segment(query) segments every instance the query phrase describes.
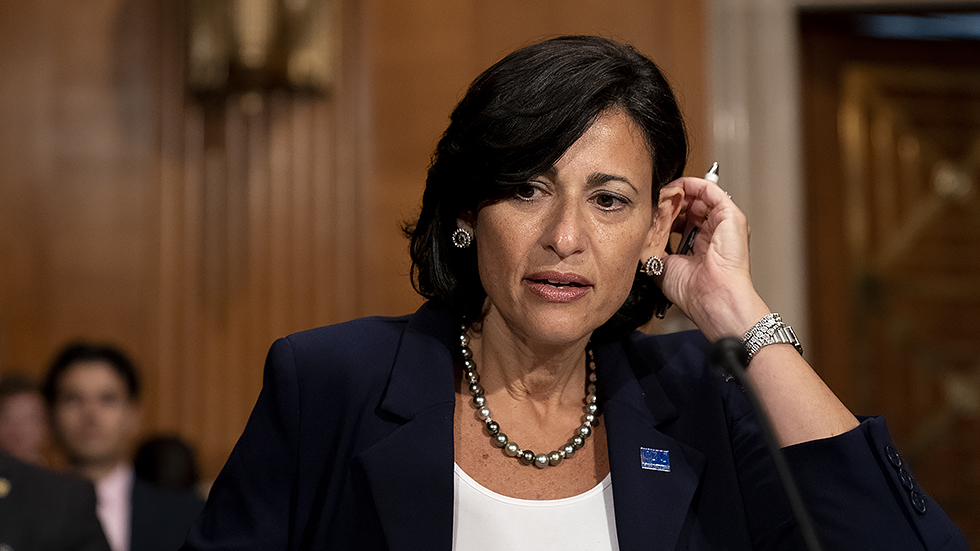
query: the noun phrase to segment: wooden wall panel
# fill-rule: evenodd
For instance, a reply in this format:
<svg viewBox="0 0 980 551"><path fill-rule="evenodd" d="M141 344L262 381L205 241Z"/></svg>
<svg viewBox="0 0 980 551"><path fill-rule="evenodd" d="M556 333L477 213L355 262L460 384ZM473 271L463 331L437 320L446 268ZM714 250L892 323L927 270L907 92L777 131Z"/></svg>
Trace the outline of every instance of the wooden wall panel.
<svg viewBox="0 0 980 551"><path fill-rule="evenodd" d="M275 94L203 104L184 91L182 3L165 0L97 0L80 4L43 0L28 3L0 0L0 267L0 364L40 374L58 345L75 336L115 341L131 352L146 374L145 430L179 432L197 445L207 476L214 476L240 433L260 387L263 358L273 339L289 332L363 315L407 313L421 302L409 286L407 245L399 225L416 214L429 156L465 86L485 67L515 47L554 34L592 32L630 40L661 63L678 89L692 129L694 168L706 165L703 2L655 0L503 2L398 0L338 0L340 55L334 90L326 97Z"/></svg>
<svg viewBox="0 0 980 551"><path fill-rule="evenodd" d="M35 370L63 340L89 331L112 335L129 348L145 339L148 328L144 297L153 253L144 247L147 235L145 221L154 217L152 172L155 135L138 121L141 109L153 103L153 66L116 63L123 48L133 56L145 58L153 33L136 40L118 24L128 12L122 2L104 2L93 6L44 2L25 4L4 1L0 6L0 38L4 42L0 58L0 208L0 219L4 219L2 294L0 305L3 333L3 364Z"/></svg>
<svg viewBox="0 0 980 551"><path fill-rule="evenodd" d="M340 143L345 138L356 144L363 127L363 94L357 93L359 68L347 60L358 61L357 31L343 33L349 54L339 65L336 88L326 96L278 92L262 95L231 96L221 101L201 101L185 96L179 56L168 62L172 86L163 90L174 110L160 113L171 127L160 149L173 152L181 169L161 174L161 241L158 356L161 368L155 394L156 427L181 433L196 443L209 476L215 474L239 435L261 385L263 358L272 340L287 333L355 317L356 270L343 267L357 262L358 213L353 208L360 194L358 154ZM171 36L162 47L163 52L179 52L180 24L169 26ZM357 8L350 3L340 26L357 25ZM171 9L175 21L180 21L179 9Z"/></svg>

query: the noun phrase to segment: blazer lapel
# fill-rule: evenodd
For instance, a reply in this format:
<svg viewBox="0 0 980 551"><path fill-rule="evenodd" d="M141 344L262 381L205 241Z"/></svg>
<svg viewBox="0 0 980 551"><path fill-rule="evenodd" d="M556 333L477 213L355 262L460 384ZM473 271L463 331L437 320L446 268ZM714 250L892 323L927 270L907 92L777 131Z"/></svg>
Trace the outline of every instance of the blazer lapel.
<svg viewBox="0 0 980 551"><path fill-rule="evenodd" d="M453 359L447 344L453 341L454 325L449 317L425 304L410 320L401 341L381 408L385 413L406 421L389 435L357 456L354 461L364 473L389 548L393 550L422 549L451 549L453 514L453 421L455 398Z"/></svg>
<svg viewBox="0 0 980 551"><path fill-rule="evenodd" d="M389 549L451 549L453 517L453 422L455 395L452 354L449 343L455 342L457 328L450 317L426 304L412 317L404 333L380 410L405 422L380 441L354 458L355 468L363 472ZM643 377L642 386L633 371L623 346L618 343L597 348L601 404L606 426L618 537L621 549L675 549L691 503L699 485L705 462L703 454L662 433L658 428L676 418L677 413L654 375ZM641 465L641 448L668 453L669 472L659 455L652 470Z"/></svg>
<svg viewBox="0 0 980 551"><path fill-rule="evenodd" d="M691 503L699 485L705 461L702 453L662 433L658 428L676 418L677 413L655 376L644 377L642 387L633 371L623 347L617 343L596 351L602 409L605 420L612 477L616 525L621 549L675 549Z"/></svg>

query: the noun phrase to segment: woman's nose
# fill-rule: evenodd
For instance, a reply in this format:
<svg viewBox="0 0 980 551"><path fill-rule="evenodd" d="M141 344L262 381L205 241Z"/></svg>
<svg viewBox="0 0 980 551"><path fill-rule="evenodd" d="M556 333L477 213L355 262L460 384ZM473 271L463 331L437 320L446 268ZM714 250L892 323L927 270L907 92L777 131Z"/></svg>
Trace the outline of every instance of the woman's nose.
<svg viewBox="0 0 980 551"><path fill-rule="evenodd" d="M584 214L572 200L557 201L554 209L550 216L549 227L546 232L546 247L552 250L561 258L566 258L583 250L586 238L587 224Z"/></svg>

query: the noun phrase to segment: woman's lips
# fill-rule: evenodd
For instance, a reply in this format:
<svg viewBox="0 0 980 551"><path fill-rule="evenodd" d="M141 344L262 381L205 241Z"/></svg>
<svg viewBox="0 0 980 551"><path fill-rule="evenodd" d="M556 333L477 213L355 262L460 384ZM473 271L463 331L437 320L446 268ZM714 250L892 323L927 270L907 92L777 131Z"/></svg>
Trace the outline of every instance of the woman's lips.
<svg viewBox="0 0 980 551"><path fill-rule="evenodd" d="M550 302L563 303L573 302L585 296L591 291L592 285L588 279L577 274L548 271L530 274L524 278L524 282L530 291Z"/></svg>

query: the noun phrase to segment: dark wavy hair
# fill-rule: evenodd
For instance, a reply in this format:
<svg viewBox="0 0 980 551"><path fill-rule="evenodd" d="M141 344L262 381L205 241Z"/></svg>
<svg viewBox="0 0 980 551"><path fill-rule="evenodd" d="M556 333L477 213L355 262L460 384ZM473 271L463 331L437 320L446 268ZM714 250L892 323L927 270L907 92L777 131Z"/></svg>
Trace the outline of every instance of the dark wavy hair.
<svg viewBox="0 0 980 551"><path fill-rule="evenodd" d="M688 149L685 126L670 86L657 65L630 46L596 36L564 36L531 45L511 53L481 74L472 84L451 115L450 123L438 144L429 169L419 218L404 229L410 240L413 286L420 295L447 309L463 320L479 320L486 295L479 277L475 247L457 249L450 240L458 217L476 213L481 206L512 193L514 188L549 170L603 112L614 107L627 113L643 132L653 161L652 200L656 206L662 186L683 174ZM614 316L595 332L593 338L607 339L620 337L650 320L657 303L665 298L649 277L637 275L628 298Z"/></svg>
<svg viewBox="0 0 980 551"><path fill-rule="evenodd" d="M61 380L67 371L76 364L84 362L97 361L105 362L122 380L126 386L128 397L131 401L138 401L141 393L141 382L138 370L132 360L119 348L110 344L95 343L78 341L67 344L56 355L49 368L42 386L42 393L50 406L55 405L59 396Z"/></svg>
<svg viewBox="0 0 980 551"><path fill-rule="evenodd" d="M139 445L134 455L133 466L136 476L158 486L179 490L195 490L200 480L200 469L194 448L180 436L172 434L160 434L146 439Z"/></svg>

